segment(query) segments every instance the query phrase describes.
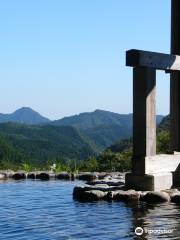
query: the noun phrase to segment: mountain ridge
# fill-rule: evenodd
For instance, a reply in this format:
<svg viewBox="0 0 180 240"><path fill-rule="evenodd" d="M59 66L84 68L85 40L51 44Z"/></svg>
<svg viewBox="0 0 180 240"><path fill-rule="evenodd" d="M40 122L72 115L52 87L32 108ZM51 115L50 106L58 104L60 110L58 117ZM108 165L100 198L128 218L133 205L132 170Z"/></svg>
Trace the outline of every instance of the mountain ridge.
<svg viewBox="0 0 180 240"><path fill-rule="evenodd" d="M123 139L130 137L132 134L132 120L133 116L131 113L127 114L120 114L108 111L97 109L92 112L86 112L71 116L62 118L58 120L52 121L44 117L37 112L32 109L27 107L24 107L17 110L11 114L0 115L0 122L13 122L31 125L41 125L64 126L70 126L77 129L79 133L84 139L86 141L92 146L95 152L100 152L117 141ZM160 114L157 118L158 123L161 121L162 117Z"/></svg>
<svg viewBox="0 0 180 240"><path fill-rule="evenodd" d="M48 118L44 117L36 111L29 107L23 107L18 109L12 113L6 114L0 113L0 123L7 122L14 122L19 123L32 124L49 123L51 122Z"/></svg>
<svg viewBox="0 0 180 240"><path fill-rule="evenodd" d="M132 114L121 114L103 110L98 109L92 112L84 112L79 114L66 117L53 121L52 124L57 125L70 125L84 130L89 128L93 128L102 125L117 125L122 126L122 124L128 125L132 119Z"/></svg>
<svg viewBox="0 0 180 240"><path fill-rule="evenodd" d="M0 123L0 167L8 168L6 164L10 163L19 164L25 160L36 165L43 164L50 160L55 161L62 159L67 162L71 159L81 160L85 160L92 156L96 156L110 146L118 141L132 137L132 114L119 114L101 110L97 110L91 113L84 113L80 114L80 118L76 116L68 117L57 125L51 121L38 124L33 124L9 122ZM25 108L20 110L20 116L25 111L30 112L34 110ZM126 145L125 141L124 145Z"/></svg>

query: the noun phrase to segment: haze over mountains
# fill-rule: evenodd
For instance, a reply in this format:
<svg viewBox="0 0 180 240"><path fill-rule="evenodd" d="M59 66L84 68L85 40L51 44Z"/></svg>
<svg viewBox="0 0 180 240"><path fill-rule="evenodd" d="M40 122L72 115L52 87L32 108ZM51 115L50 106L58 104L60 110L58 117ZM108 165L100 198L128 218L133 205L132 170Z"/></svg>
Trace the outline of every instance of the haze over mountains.
<svg viewBox="0 0 180 240"><path fill-rule="evenodd" d="M47 118L44 117L30 108L21 108L11 114L0 114L0 159L9 159L15 161L15 162L24 159L35 162L45 162L50 159L87 159L88 157L96 155L114 143L122 139L129 138L132 134L132 114L119 114L111 112L99 110L88 113L82 113L78 115L63 118L55 121L51 121ZM162 120L163 116L158 116L157 119L158 124Z"/></svg>

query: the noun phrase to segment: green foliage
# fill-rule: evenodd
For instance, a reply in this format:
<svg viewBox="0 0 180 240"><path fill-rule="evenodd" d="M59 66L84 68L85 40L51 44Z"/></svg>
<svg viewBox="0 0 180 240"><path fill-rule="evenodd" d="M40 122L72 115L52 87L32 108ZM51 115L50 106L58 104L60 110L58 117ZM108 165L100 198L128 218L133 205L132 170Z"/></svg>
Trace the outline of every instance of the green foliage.
<svg viewBox="0 0 180 240"><path fill-rule="evenodd" d="M23 161L30 163L34 166L39 167L45 167L46 163L49 159L53 159L57 162L61 159L68 162L68 159L75 159L77 160L90 158L88 157L95 155L95 153L91 147L81 136L77 130L72 127L64 126L49 126L51 125L43 126L34 125L32 126L27 125L12 123L0 123L0 163L3 159L7 159L15 165L22 166Z"/></svg>
<svg viewBox="0 0 180 240"><path fill-rule="evenodd" d="M132 114L119 114L107 111L100 110L96 110L96 111L88 113L84 113L77 115L69 117L64 118L53 122L52 124L64 126L72 126L79 130L80 133L94 150L97 154L98 153L105 150L109 146L120 139L127 138L131 136L132 130Z"/></svg>
<svg viewBox="0 0 180 240"><path fill-rule="evenodd" d="M164 118L163 119L159 125L157 131L157 152L160 153L170 153L170 117L169 115Z"/></svg>
<svg viewBox="0 0 180 240"><path fill-rule="evenodd" d="M163 131L168 131L169 133L170 127L170 115L166 115L168 116L164 117L158 126L158 130L157 128L158 132Z"/></svg>
<svg viewBox="0 0 180 240"><path fill-rule="evenodd" d="M67 171L67 166L64 165L66 164L58 163L57 162L55 169L54 168L54 173L58 173L63 171ZM68 168L68 170L69 170L69 169Z"/></svg>
<svg viewBox="0 0 180 240"><path fill-rule="evenodd" d="M76 127L76 128L85 130L88 129L93 129L102 126L110 126L117 125L122 127L123 126L125 127L123 128L131 129L132 125L132 114L119 114L107 111L99 110L95 110L97 111L86 113L82 113L78 115L73 116L64 118L53 122L52 124L64 126L71 126Z"/></svg>
<svg viewBox="0 0 180 240"><path fill-rule="evenodd" d="M101 171L127 171L131 169L131 165L132 151L130 150L126 151L121 153L113 152L112 151L108 149L108 150L103 152L103 153L98 156L98 170Z"/></svg>
<svg viewBox="0 0 180 240"><path fill-rule="evenodd" d="M129 139L125 139L121 140L114 144L109 147L108 149L112 151L113 152L120 153L125 151L129 151L129 149L132 149L133 142L132 138L127 138Z"/></svg>
<svg viewBox="0 0 180 240"><path fill-rule="evenodd" d="M92 157L90 158L85 161L81 161L77 166L77 167L79 171L87 171L94 172L98 170L98 162L96 158L94 157Z"/></svg>
<svg viewBox="0 0 180 240"><path fill-rule="evenodd" d="M67 163L59 162L58 163L54 163L55 165L54 169L52 169L54 173L65 172L63 171L67 172L71 172L71 170ZM49 171L51 168L48 167Z"/></svg>
<svg viewBox="0 0 180 240"><path fill-rule="evenodd" d="M1 134L0 136L0 169L11 169L16 170L21 164L23 160L23 155L14 148L13 147L13 146L5 140Z"/></svg>
<svg viewBox="0 0 180 240"><path fill-rule="evenodd" d="M86 161L86 169L89 171L93 172L98 170L98 162L96 158L93 157L89 159Z"/></svg>
<svg viewBox="0 0 180 240"><path fill-rule="evenodd" d="M29 163L25 162L23 163L22 164L22 170L24 170L26 172L30 172L34 170L34 167Z"/></svg>
<svg viewBox="0 0 180 240"><path fill-rule="evenodd" d="M114 131L118 132L117 126L105 126L91 130L88 134L72 127L64 126L55 126L47 125L43 126L35 125L27 125L12 123L0 123L0 169L14 169L12 170L22 169L26 171L39 170L50 170L52 165L56 163L56 167L52 170L55 172L68 171L66 172L76 173L79 171L126 171L131 169L132 147L132 138L121 140L111 146L97 156L97 151L103 146L109 145L109 140L114 142L117 136L113 137ZM165 117L159 126L157 132L157 153L169 153L169 117Z"/></svg>
<svg viewBox="0 0 180 240"><path fill-rule="evenodd" d="M164 131L160 131L157 136L157 152L160 153L170 153L170 138L169 133L170 132L166 131L162 130Z"/></svg>
<svg viewBox="0 0 180 240"><path fill-rule="evenodd" d="M13 163L10 159L6 158L4 158L0 160L0 169L11 170L18 170L18 168L19 168L17 164Z"/></svg>

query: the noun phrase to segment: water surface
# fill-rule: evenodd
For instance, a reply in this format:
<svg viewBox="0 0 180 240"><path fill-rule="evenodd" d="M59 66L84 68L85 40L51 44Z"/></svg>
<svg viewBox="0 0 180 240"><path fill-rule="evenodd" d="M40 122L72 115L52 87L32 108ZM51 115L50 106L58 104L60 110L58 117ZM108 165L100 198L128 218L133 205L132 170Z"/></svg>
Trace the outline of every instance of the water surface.
<svg viewBox="0 0 180 240"><path fill-rule="evenodd" d="M180 239L180 206L173 204L162 204L150 205L143 203L128 204L121 202L105 202L81 203L73 200L72 195L73 187L81 182L57 181L35 181L28 180L24 181L0 181L0 240L14 239L15 240L57 240L76 239L109 240L130 239ZM168 234L144 234L141 237L137 238L133 230L138 226L150 229L173 229L173 232Z"/></svg>

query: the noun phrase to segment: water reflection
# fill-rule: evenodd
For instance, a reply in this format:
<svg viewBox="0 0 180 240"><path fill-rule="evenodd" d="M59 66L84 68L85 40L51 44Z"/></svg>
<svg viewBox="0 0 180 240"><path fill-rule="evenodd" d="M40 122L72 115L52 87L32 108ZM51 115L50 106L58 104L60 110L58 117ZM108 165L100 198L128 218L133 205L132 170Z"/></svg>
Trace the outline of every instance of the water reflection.
<svg viewBox="0 0 180 240"><path fill-rule="evenodd" d="M134 234L134 239L168 239L180 239L180 205L179 205L172 203L150 204L142 202L138 202L140 203L128 203L127 202L126 207L131 209L132 211L132 216L131 220L132 222L132 226L131 231L134 232L137 227L139 227L143 228L144 232L141 236L136 236L136 234ZM148 233L146 232L148 229Z"/></svg>

